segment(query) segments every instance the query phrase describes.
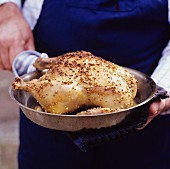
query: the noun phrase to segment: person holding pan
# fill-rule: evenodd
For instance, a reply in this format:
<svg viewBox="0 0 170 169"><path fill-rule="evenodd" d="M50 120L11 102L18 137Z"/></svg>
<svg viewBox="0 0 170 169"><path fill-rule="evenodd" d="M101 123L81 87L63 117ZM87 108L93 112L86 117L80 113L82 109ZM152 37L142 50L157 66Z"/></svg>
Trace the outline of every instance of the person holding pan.
<svg viewBox="0 0 170 169"><path fill-rule="evenodd" d="M170 80L169 76L170 68L169 20L169 15L168 0L152 1L129 0L125 1L119 0L95 0L91 1L85 0L80 1L74 0L41 0L39 1L27 0L21 5L21 1L17 0L1 0L0 13L0 68L3 70L11 70L13 59L21 52L25 50L34 50L47 53L50 56L55 56L72 51L82 50L86 50L117 64L136 69L152 77L157 84L170 91ZM150 105L150 115L145 127L139 132L131 136L128 136L118 141L113 141L95 148L91 151L85 153L80 151L72 142L64 132L47 129L39 126L33 123L20 112L20 129L19 164L19 169L36 169L75 168L122 169L126 168L137 169L169 169L170 165L170 99L166 99L155 102Z"/></svg>

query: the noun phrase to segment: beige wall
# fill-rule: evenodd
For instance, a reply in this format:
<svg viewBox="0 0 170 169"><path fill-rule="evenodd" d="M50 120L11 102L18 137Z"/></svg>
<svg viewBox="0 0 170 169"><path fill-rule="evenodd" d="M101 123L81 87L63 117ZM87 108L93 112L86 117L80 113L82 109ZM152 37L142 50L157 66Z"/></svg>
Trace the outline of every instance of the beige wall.
<svg viewBox="0 0 170 169"><path fill-rule="evenodd" d="M17 169L17 160L18 140L18 107L9 96L8 91L9 86L13 80L14 78L12 73L7 71L0 71L0 169Z"/></svg>

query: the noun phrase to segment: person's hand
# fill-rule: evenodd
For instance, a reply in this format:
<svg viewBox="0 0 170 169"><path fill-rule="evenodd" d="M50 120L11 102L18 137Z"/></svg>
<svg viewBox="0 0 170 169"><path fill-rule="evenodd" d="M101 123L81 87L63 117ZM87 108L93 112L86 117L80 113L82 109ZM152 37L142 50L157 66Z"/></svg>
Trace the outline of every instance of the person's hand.
<svg viewBox="0 0 170 169"><path fill-rule="evenodd" d="M0 6L0 69L7 70L11 70L13 60L18 54L24 50L34 50L34 42L32 32L28 24L25 20L20 10L16 4L9 2Z"/></svg>
<svg viewBox="0 0 170 169"><path fill-rule="evenodd" d="M155 117L161 113L170 109L170 98L166 98L168 99L165 99L153 102L150 106L149 111L150 112L149 115L148 119L144 126L141 128L139 129L142 129L152 121Z"/></svg>

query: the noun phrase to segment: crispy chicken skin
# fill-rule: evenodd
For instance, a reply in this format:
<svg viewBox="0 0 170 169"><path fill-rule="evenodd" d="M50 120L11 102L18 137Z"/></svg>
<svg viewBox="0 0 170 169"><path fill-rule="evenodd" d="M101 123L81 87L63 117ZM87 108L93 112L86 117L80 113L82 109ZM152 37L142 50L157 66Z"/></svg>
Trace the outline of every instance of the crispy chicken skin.
<svg viewBox="0 0 170 169"><path fill-rule="evenodd" d="M109 108L112 112L128 108L132 106L134 102L134 98L137 92L137 81L134 76L122 67L105 60L99 57L94 56L90 52L80 51L75 52L71 52L57 57L42 59L44 58L39 58L35 61L34 66L39 69L49 69L43 76L38 79L35 79L28 82L24 82L20 77L16 78L13 84L14 89L24 90L31 93L32 95L39 103L46 112L54 113L59 114L67 113L78 110L82 106L97 107L101 107L102 110L106 110L102 108L107 108L106 111L100 111L106 113L107 113Z"/></svg>

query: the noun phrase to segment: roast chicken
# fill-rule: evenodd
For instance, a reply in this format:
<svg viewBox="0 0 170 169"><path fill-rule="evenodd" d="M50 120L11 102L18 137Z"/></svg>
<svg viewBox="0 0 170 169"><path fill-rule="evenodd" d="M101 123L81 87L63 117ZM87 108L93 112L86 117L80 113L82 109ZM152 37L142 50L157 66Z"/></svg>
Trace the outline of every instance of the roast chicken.
<svg viewBox="0 0 170 169"><path fill-rule="evenodd" d="M84 110L78 114L94 114L98 112L104 113L113 112L128 108L133 106L135 97L137 92L137 81L133 75L119 65L112 63L94 55L89 52L83 51L77 51L64 54L60 56L52 58L39 58L35 61L34 66L40 70L47 69L46 73L38 79L34 79L30 81L25 82L18 76L13 83L14 89L19 90L24 90L30 93L38 102L42 106L43 110L50 113L63 114L68 114L77 110L84 106L89 107L89 110Z"/></svg>

